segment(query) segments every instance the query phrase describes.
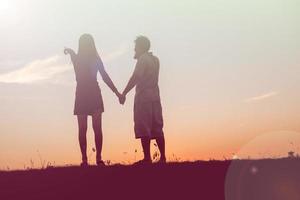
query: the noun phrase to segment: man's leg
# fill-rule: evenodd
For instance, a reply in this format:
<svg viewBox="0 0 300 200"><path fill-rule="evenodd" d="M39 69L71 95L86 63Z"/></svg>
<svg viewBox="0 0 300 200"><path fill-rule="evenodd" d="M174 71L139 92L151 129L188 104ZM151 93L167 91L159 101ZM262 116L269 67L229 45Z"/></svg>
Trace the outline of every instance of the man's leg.
<svg viewBox="0 0 300 200"><path fill-rule="evenodd" d="M160 161L166 161L165 150L165 140L163 135L162 137L158 137L156 138L156 142L158 146L160 153Z"/></svg>
<svg viewBox="0 0 300 200"><path fill-rule="evenodd" d="M153 102L153 114L152 133L157 137L155 137L160 153L160 162L164 162L166 161L165 148L165 140L163 130L163 122L162 109L160 101L156 101L158 102Z"/></svg>
<svg viewBox="0 0 300 200"><path fill-rule="evenodd" d="M143 150L144 155L144 159L142 160L147 161L151 161L150 148L150 138L146 137L142 137L144 138L141 138L141 142Z"/></svg>
<svg viewBox="0 0 300 200"><path fill-rule="evenodd" d="M136 164L142 164L151 162L150 145L150 141L151 139L149 131L149 127L151 127L152 119L151 111L152 112L151 102L135 102L134 107L134 126L135 134L136 138L140 138L142 147L143 148L144 158L143 160L137 162Z"/></svg>
<svg viewBox="0 0 300 200"><path fill-rule="evenodd" d="M87 151L86 153L87 145L86 135L87 131L87 116L85 115L78 115L77 118L78 122L79 136L79 141L82 157L82 162L83 164L87 164Z"/></svg>
<svg viewBox="0 0 300 200"><path fill-rule="evenodd" d="M101 157L102 149L103 138L102 129L102 115L101 113L97 113L97 114L92 115L92 122L94 133L95 138L96 152L96 160L97 164L101 164L102 162L102 155Z"/></svg>

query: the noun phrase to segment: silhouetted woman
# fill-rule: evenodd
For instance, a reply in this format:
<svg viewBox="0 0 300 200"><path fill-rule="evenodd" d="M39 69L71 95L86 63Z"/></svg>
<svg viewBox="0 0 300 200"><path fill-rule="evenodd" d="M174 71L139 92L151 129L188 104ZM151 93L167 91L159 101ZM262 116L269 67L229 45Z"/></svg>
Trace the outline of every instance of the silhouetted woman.
<svg viewBox="0 0 300 200"><path fill-rule="evenodd" d="M79 40L79 46L77 55L71 48L65 48L64 53L70 55L74 68L75 72L77 85L76 90L74 111L74 115L77 115L78 122L79 136L79 142L82 155L82 161L81 166L86 166L88 165L86 148L87 150L86 132L87 134L87 119L88 115L92 115L92 123L95 136L96 152L96 161L97 165L104 165L101 155L102 147L102 114L104 110L103 102L101 92L97 80L97 72L99 71L104 81L115 94L119 97L120 95L109 76L106 72L103 65L102 61L96 49L93 37L88 34L83 34Z"/></svg>

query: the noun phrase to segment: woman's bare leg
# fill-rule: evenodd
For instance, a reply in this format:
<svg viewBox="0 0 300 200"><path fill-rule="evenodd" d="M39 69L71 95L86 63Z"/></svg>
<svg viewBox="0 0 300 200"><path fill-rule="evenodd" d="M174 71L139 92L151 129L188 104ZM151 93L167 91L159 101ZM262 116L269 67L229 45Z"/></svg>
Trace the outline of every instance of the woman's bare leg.
<svg viewBox="0 0 300 200"><path fill-rule="evenodd" d="M79 137L79 141L82 157L82 162L85 163L87 162L87 142L86 138L87 128L87 116L85 115L78 115L77 117L78 121Z"/></svg>
<svg viewBox="0 0 300 200"><path fill-rule="evenodd" d="M103 137L102 130L102 114L103 113L99 112L93 115L92 116L92 123L95 137L96 153L96 157L97 165L101 160L102 162L102 154L101 156L102 150Z"/></svg>

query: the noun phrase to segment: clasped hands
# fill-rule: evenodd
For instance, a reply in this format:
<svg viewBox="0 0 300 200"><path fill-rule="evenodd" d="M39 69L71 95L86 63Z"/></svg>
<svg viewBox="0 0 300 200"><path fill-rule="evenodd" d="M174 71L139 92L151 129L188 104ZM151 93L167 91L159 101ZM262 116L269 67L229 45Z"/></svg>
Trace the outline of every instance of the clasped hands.
<svg viewBox="0 0 300 200"><path fill-rule="evenodd" d="M122 94L118 92L116 94L119 100L119 103L123 105L124 105L124 104L126 100L126 96L123 92Z"/></svg>

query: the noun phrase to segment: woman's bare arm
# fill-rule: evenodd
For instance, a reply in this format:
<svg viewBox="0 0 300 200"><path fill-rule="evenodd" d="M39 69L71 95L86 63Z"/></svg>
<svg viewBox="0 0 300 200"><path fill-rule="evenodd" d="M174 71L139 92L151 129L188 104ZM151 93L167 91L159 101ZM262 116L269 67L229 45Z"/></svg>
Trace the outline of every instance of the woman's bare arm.
<svg viewBox="0 0 300 200"><path fill-rule="evenodd" d="M121 97L119 96L121 95L115 86L113 82L106 71L101 60L100 61L100 62L98 66L100 74L103 80L106 84L117 96L117 97Z"/></svg>
<svg viewBox="0 0 300 200"><path fill-rule="evenodd" d="M72 62L73 62L76 56L76 53L74 52L75 51L70 48L66 48L65 46L64 52L66 55L69 54L71 58Z"/></svg>

